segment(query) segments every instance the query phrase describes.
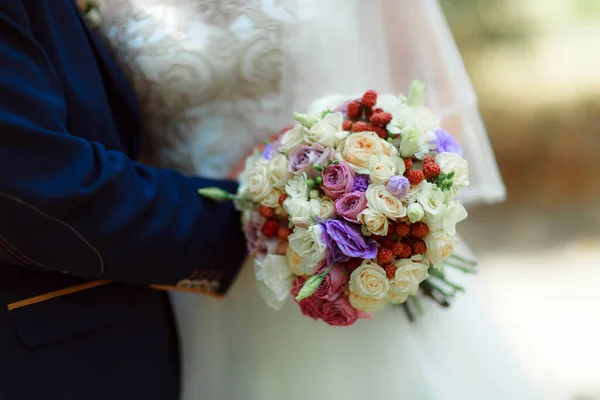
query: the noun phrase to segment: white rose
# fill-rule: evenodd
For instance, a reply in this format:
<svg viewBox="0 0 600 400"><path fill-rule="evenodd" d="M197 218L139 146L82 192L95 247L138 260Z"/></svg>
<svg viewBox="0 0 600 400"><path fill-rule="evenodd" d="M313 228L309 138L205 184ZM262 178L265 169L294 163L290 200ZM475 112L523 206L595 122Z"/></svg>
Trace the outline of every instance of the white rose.
<svg viewBox="0 0 600 400"><path fill-rule="evenodd" d="M393 118L388 126L388 130L393 133L401 134L400 154L404 157L414 156L421 160L434 146L432 142L435 138L435 129L439 128L439 120L430 110L424 107L410 107L406 104L402 103L397 106L392 112Z"/></svg>
<svg viewBox="0 0 600 400"><path fill-rule="evenodd" d="M387 184L392 176L397 175L404 175L405 167L404 161L400 158L395 156L390 157L385 155L379 154L377 155L371 155L369 158L369 173L371 182L374 183Z"/></svg>
<svg viewBox="0 0 600 400"><path fill-rule="evenodd" d="M287 154L293 149L300 144L304 143L304 134L307 130L306 128L298 124L291 129L284 133L281 137L280 142L279 151Z"/></svg>
<svg viewBox="0 0 600 400"><path fill-rule="evenodd" d="M453 183L452 189L457 190L463 187L468 187L470 184L468 177L468 162L457 154L446 152L440 153L436 156L436 161L439 165L442 173L446 174L454 172Z"/></svg>
<svg viewBox="0 0 600 400"><path fill-rule="evenodd" d="M367 208L357 215L357 220L366 227L367 230L373 234L383 236L387 235L389 226L389 222L386 216L378 212L371 209Z"/></svg>
<svg viewBox="0 0 600 400"><path fill-rule="evenodd" d="M332 218L335 214L336 213L335 206L334 202L330 199L326 197L321 197L319 200L320 203L319 208L319 212L318 214L320 218L324 219L328 219Z"/></svg>
<svg viewBox="0 0 600 400"><path fill-rule="evenodd" d="M446 213L445 194L434 185L428 182L424 182L422 187L417 196L417 200L424 210L426 214L426 221L433 224L441 220Z"/></svg>
<svg viewBox="0 0 600 400"><path fill-rule="evenodd" d="M304 140L310 144L318 143L325 147L335 147L339 141L347 136L349 132L342 130L343 117L341 113L337 112L338 113L329 113L320 121L314 124L308 131L304 133Z"/></svg>
<svg viewBox="0 0 600 400"><path fill-rule="evenodd" d="M349 301L352 306L357 310L366 312L370 313L379 311L384 310L388 303L385 298L376 299L363 297L355 293L351 293L349 296Z"/></svg>
<svg viewBox="0 0 600 400"><path fill-rule="evenodd" d="M353 271L350 277L349 286L351 293L355 293L362 297L370 299L384 299L386 296L389 289L389 283L384 269L372 261L365 260L358 268Z"/></svg>
<svg viewBox="0 0 600 400"><path fill-rule="evenodd" d="M283 204L284 209L288 213L290 217L294 219L299 218L312 218L319 215L320 209L320 201L316 199L306 200L292 198L288 197Z"/></svg>
<svg viewBox="0 0 600 400"><path fill-rule="evenodd" d="M425 258L429 260L436 269L443 269L444 263L452 254L458 242L457 238L444 232L432 232L424 238L427 247L427 251L425 254Z"/></svg>
<svg viewBox="0 0 600 400"><path fill-rule="evenodd" d="M248 193L254 202L259 202L270 194L273 188L268 176L267 164L265 159L265 162L257 162L248 173L247 186Z"/></svg>
<svg viewBox="0 0 600 400"><path fill-rule="evenodd" d="M463 205L457 202L451 202L448 206L445 214L442 220L442 229L447 233L451 235L456 235L456 224L466 219L468 215L466 210Z"/></svg>
<svg viewBox="0 0 600 400"><path fill-rule="evenodd" d="M398 156L398 150L388 142L380 138L374 132L360 132L351 134L345 139L341 141L337 149L343 160L347 162L360 174L369 174L369 159L371 155L383 154L390 156Z"/></svg>
<svg viewBox="0 0 600 400"><path fill-rule="evenodd" d="M409 295L416 295L421 282L428 278L428 267L421 263L416 263L410 260L404 259L394 262L397 269L394 278L390 282L390 293L397 296L388 296L388 300L392 303L397 304L404 302Z"/></svg>
<svg viewBox="0 0 600 400"><path fill-rule="evenodd" d="M268 305L275 310L281 309L291 290L292 284L292 273L288 266L285 256L267 254L264 260L255 259L254 264L256 280L259 292Z"/></svg>
<svg viewBox="0 0 600 400"><path fill-rule="evenodd" d="M273 182L275 187L284 188L287 182L292 178L292 174L289 170L289 159L284 155L280 153L275 153L269 162L267 168L271 182Z"/></svg>
<svg viewBox="0 0 600 400"><path fill-rule="evenodd" d="M326 255L327 247L321 240L322 230L320 224L313 224L308 229L296 228L292 234L288 237L289 245L302 259L297 269L303 273L298 275L310 275L314 274L316 267L322 262Z"/></svg>
<svg viewBox="0 0 600 400"><path fill-rule="evenodd" d="M380 184L370 184L366 191L367 206L372 210L385 215L392 220L396 220L405 216L406 216L406 209L403 204L402 201L390 193L384 185Z"/></svg>
<svg viewBox="0 0 600 400"><path fill-rule="evenodd" d="M285 190L289 197L287 198L306 200L308 199L309 191L307 184L307 177L306 173L302 173L302 174L294 176L294 178L288 181L285 187Z"/></svg>

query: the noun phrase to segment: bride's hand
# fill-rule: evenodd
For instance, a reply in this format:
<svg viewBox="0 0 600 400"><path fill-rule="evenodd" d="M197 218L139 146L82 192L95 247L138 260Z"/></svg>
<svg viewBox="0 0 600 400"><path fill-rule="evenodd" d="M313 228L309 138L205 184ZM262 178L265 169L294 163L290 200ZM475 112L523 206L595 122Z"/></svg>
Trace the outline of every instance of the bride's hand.
<svg viewBox="0 0 600 400"><path fill-rule="evenodd" d="M256 146L244 157L238 161L228 175L226 179L237 180L245 165L246 159L253 154L255 150L261 151L261 152L265 150L266 144L261 142ZM270 138L269 142L277 140L280 136L288 130L292 128L292 126L288 126Z"/></svg>

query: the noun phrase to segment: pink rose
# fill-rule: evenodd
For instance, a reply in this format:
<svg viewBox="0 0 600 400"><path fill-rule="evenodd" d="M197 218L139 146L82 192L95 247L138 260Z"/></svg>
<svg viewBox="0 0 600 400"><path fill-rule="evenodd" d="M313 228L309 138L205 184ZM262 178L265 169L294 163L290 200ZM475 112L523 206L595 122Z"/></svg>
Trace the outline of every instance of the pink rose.
<svg viewBox="0 0 600 400"><path fill-rule="evenodd" d="M342 295L332 302L326 302L322 307L322 317L324 321L333 326L348 326L354 324L357 319L362 318L372 319L371 318L370 314L354 309L349 302L347 296Z"/></svg>
<svg viewBox="0 0 600 400"><path fill-rule="evenodd" d="M356 192L346 193L336 200L335 204L336 212L346 220L353 223L359 223L357 219L358 214L362 212L367 206L367 202L365 192Z"/></svg>
<svg viewBox="0 0 600 400"><path fill-rule="evenodd" d="M298 302L301 311L303 315L307 316L316 320L321 319L323 315L321 310L324 303L324 301L315 297L316 296L311 296ZM305 281L305 279L301 277L297 277L292 284L292 288L291 293L294 298L295 299Z"/></svg>
<svg viewBox="0 0 600 400"><path fill-rule="evenodd" d="M323 171L321 187L325 193L330 199L335 200L344 194L350 192L354 186L355 172L346 162L340 162L337 164L331 164Z"/></svg>
<svg viewBox="0 0 600 400"><path fill-rule="evenodd" d="M349 275L346 269L339 265L337 263L325 277L313 295L314 297L328 301L332 301L338 298L341 293L343 286L349 281ZM323 273L328 267L327 265L323 265L316 270L316 274Z"/></svg>

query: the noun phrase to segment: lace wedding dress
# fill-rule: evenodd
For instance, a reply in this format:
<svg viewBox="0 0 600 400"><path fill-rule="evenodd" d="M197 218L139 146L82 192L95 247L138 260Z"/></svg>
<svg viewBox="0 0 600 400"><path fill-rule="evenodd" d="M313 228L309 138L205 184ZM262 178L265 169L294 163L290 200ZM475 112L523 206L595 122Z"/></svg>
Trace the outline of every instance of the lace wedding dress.
<svg viewBox="0 0 600 400"><path fill-rule="evenodd" d="M145 162L220 179L255 145L291 122L291 111L305 109L311 99L330 93L350 93L372 88L383 93L406 91L412 78L426 82L429 106L444 117L444 125L459 135L472 168L472 187L462 195L465 202L491 202L503 199L504 189L477 108L476 99L456 48L436 2L432 0L288 0L100 0L101 31L134 84L142 106L149 145L144 155ZM245 266L228 296L223 300L178 293L172 295L180 333L183 365L183 398L208 400L383 399L532 399L527 381L477 300L486 294L476 289L477 278L457 276L469 289L448 311L427 305L424 317L411 325L400 309L392 308L347 328L332 327L302 316L293 301L277 313L266 306L256 291L252 266Z"/></svg>

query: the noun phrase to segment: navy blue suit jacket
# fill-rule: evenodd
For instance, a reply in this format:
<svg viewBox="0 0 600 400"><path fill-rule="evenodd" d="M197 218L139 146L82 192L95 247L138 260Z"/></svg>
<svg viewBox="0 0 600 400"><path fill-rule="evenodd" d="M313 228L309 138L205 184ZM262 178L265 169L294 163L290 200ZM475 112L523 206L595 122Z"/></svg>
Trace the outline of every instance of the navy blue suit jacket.
<svg viewBox="0 0 600 400"><path fill-rule="evenodd" d="M0 399L176 399L178 387L178 364L176 338L165 292L152 288L224 293L230 285L245 255L244 241L239 228L239 217L230 203L218 203L199 198L196 188L215 185L234 192L236 183L183 176L173 170L149 168L134 161L138 153L141 128L135 97L120 71L82 21L72 0L0 0L0 308Z"/></svg>

